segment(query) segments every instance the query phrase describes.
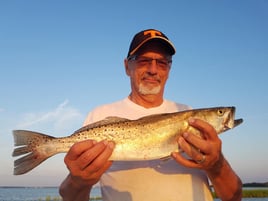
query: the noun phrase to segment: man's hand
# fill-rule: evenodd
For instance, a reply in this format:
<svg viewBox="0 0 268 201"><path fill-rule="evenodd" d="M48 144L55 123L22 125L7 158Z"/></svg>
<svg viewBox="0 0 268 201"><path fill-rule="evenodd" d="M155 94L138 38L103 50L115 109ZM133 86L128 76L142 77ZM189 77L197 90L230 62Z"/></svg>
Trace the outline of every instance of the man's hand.
<svg viewBox="0 0 268 201"><path fill-rule="evenodd" d="M92 186L97 183L104 172L111 166L112 162L108 160L112 153L115 145L113 142L104 141L98 142L91 140L88 140L80 142L74 144L66 155L64 161L66 165L70 172L70 176L73 182L77 185L82 187L85 186Z"/></svg>
<svg viewBox="0 0 268 201"><path fill-rule="evenodd" d="M222 144L214 128L209 124L199 119L190 119L189 124L200 131L202 135L202 138L198 137L191 133L185 133L178 139L178 143L180 147L180 149L186 153L190 159L185 157L182 153L173 152L172 157L179 163L187 167L194 168L199 168L205 170L217 194L222 201L240 201L242 198L242 183L239 177L238 177L222 154L221 145Z"/></svg>
<svg viewBox="0 0 268 201"><path fill-rule="evenodd" d="M221 150L221 141L218 136L215 130L211 125L206 122L199 119L195 119L191 118L189 121L189 125L199 130L203 137L201 138L191 133L185 133L178 139L178 143L181 150L187 154L190 158L186 158L180 153L172 153L173 158L179 163L187 167L204 169L208 171L214 169L219 169L221 166L224 159Z"/></svg>

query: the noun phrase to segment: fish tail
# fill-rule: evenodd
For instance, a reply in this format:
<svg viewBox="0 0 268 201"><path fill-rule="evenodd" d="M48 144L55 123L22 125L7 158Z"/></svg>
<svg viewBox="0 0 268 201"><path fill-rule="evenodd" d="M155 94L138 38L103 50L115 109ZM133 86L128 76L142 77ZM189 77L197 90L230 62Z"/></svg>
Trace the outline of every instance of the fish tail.
<svg viewBox="0 0 268 201"><path fill-rule="evenodd" d="M28 172L37 166L51 156L57 153L51 149L50 152L45 152L41 149L43 144L44 144L49 140L53 139L55 137L50 136L40 133L30 131L22 130L14 130L13 132L14 142L14 146L19 146L14 149L12 156L19 156L23 155L22 157L15 160L14 163L14 170L13 174L15 175L19 175L24 174Z"/></svg>

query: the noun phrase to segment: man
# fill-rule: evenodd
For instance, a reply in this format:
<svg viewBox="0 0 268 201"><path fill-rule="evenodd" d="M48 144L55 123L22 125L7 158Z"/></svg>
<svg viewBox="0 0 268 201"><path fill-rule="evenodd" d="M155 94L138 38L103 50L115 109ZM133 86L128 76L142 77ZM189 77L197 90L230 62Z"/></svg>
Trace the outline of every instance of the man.
<svg viewBox="0 0 268 201"><path fill-rule="evenodd" d="M104 201L162 201L166 200L179 201L186 201L192 200L209 201L213 200L210 191L207 178L209 178L218 196L224 201L230 200L235 201L241 200L241 182L224 157L221 151L221 141L218 137L214 128L207 123L198 119L192 119L188 121L190 125L200 130L205 139L201 139L189 133L185 133L178 140L178 145L183 152L177 153L171 153L171 159L166 161L157 160L147 161L131 161L125 162L121 161L108 161L116 145L112 142L104 141L98 142L91 140L79 142L72 146L65 158L65 162L70 172L70 173L60 186L60 193L65 201L80 201L89 200L90 191L93 185L100 181L102 194ZM125 60L125 70L130 79L131 88L131 92L128 97L120 101L98 107L89 114L84 125L103 119L108 116L116 116L133 119L152 114L181 111L191 108L185 105L169 101L163 98L165 85L168 78L172 62L172 57L175 53L175 48L168 38L162 32L152 29L139 32L135 35L131 43L127 57ZM192 145L196 147L200 152L195 149L191 149Z"/></svg>

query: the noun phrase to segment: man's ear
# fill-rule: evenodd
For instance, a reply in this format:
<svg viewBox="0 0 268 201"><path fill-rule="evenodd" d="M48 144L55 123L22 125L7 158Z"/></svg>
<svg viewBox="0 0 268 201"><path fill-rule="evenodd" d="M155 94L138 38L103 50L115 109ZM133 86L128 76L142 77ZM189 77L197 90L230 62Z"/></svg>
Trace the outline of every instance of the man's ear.
<svg viewBox="0 0 268 201"><path fill-rule="evenodd" d="M130 76L130 71L128 61L128 59L125 59L124 61L125 71L128 76Z"/></svg>

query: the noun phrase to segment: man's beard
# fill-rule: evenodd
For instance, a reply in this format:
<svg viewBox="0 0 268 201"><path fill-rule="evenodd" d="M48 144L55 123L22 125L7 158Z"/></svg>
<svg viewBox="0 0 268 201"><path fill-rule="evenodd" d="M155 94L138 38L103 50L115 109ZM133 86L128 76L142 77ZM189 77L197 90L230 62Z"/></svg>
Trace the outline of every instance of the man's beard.
<svg viewBox="0 0 268 201"><path fill-rule="evenodd" d="M145 85L141 84L139 86L139 92L143 95L154 95L159 93L161 89L161 86L160 85L153 87L143 86Z"/></svg>

